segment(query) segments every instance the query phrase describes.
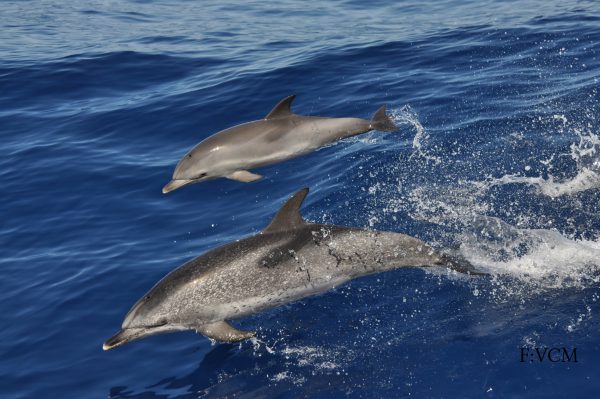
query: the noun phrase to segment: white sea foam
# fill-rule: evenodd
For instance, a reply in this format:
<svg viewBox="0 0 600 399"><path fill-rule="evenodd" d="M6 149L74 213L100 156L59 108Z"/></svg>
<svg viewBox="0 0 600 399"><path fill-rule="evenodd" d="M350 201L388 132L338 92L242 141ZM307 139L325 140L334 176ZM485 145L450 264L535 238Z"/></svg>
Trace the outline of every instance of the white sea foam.
<svg viewBox="0 0 600 399"><path fill-rule="evenodd" d="M466 185L461 188L427 190L420 188L414 189L409 197L414 206L413 218L453 229L451 241L460 243L460 253L478 268L494 275L510 276L544 288L586 287L600 282L600 242L595 240L571 239L554 230L518 228L493 217L485 216L485 212L489 210L489 205L482 201L482 191L475 185ZM528 224L525 216L523 224Z"/></svg>
<svg viewBox="0 0 600 399"><path fill-rule="evenodd" d="M578 139L571 144L569 153L561 154L557 154L549 160L539 162L546 165L551 172L553 168L552 162L557 159L563 157L570 157L576 165L576 175L570 178L557 178L550 173L547 178L539 177L529 177L516 174L508 174L498 178L492 178L486 183L490 186L509 184L526 184L535 187L538 193L554 198L566 195L572 195L586 190L595 189L600 187L600 140L597 134L590 131L585 131L580 128L572 128L572 134ZM566 118L561 115L554 115L554 118L566 123ZM563 126L560 130L564 135L566 127Z"/></svg>
<svg viewBox="0 0 600 399"><path fill-rule="evenodd" d="M600 283L600 242L592 240L576 240L570 239L555 231L540 229L518 229L494 218L489 218L488 223L478 234L473 231L460 233L459 239L462 243L460 248L462 255L478 267L494 275L508 275L542 288L586 287Z"/></svg>
<svg viewBox="0 0 600 399"><path fill-rule="evenodd" d="M535 187L538 193L554 198L566 195L572 195L584 191L600 187L600 174L587 168L582 168L574 178L556 181L552 175L545 179L541 177L530 177L515 175L505 175L499 178L489 179L488 186L502 185L507 184L526 184Z"/></svg>

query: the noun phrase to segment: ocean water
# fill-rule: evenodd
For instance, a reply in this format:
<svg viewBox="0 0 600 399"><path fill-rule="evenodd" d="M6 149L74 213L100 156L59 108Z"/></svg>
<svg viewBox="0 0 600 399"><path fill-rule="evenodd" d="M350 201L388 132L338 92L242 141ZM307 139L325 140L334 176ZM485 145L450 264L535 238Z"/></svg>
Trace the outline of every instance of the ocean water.
<svg viewBox="0 0 600 399"><path fill-rule="evenodd" d="M595 1L336 1L323 2L59 1L3 1L0 13L0 176L3 190L0 212L0 315L0 394L1 398L407 397L456 398L595 397L600 391L600 94L600 4ZM102 342L116 331L129 307L167 272L206 250L260 231L287 197L305 185L312 189L302 211L308 220L408 233L441 248L453 248L491 276L471 279L441 271L399 270L356 280L329 292L235 322L243 328L258 329L258 339L240 344L216 344L192 332L152 337L103 353ZM342 141L300 158L257 170L267 178L248 185L223 179L190 186L165 196L160 192L181 156L201 139L229 126L264 117L281 98L296 93L294 112L311 115L368 117L385 103L401 128L397 133L374 132ZM554 348L577 350L577 362L521 361L521 349Z"/></svg>

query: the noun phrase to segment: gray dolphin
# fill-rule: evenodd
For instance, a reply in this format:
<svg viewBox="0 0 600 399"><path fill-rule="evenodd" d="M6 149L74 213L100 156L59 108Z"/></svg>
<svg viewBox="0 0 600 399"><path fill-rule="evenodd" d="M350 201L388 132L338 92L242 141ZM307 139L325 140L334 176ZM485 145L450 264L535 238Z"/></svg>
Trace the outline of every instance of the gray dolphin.
<svg viewBox="0 0 600 399"><path fill-rule="evenodd" d="M236 342L256 336L254 331L242 331L229 324L227 320L240 318L302 298L329 290L357 277L403 267L445 266L463 273L478 274L466 260L439 253L422 241L400 233L375 231L349 227L304 222L299 210L309 188L304 188L291 197L282 207L268 226L259 234L213 249L175 269L161 280L130 309L123 322L121 330L104 343L103 349L108 350L143 337L175 331L194 330L212 339L223 342Z"/></svg>
<svg viewBox="0 0 600 399"><path fill-rule="evenodd" d="M291 95L280 101L264 119L241 124L224 130L210 136L198 144L180 160L175 170L171 181L162 188L164 194L190 184L223 177L242 182L250 182L262 179L261 175L248 171L251 169L284 161L307 153L340 139L357 135L373 130L386 131L396 131L397 127L386 113L385 106L380 107L370 121L358 118L328 118L297 115L291 112L291 104L295 97Z"/></svg>

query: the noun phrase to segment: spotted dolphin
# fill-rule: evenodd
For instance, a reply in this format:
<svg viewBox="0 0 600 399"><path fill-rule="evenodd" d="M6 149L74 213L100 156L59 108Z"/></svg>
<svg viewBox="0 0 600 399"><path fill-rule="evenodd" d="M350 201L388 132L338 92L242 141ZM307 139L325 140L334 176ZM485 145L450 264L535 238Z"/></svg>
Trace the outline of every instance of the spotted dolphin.
<svg viewBox="0 0 600 399"><path fill-rule="evenodd" d="M258 180L263 177L249 170L255 168L278 163L310 152L335 141L374 130L383 131L396 131L397 127L386 113L385 105L378 109L370 121L358 118L333 118L306 116L294 114L290 109L295 96L291 95L281 100L264 119L238 125L213 134L195 146L180 160L169 183L164 186L163 193L167 193L190 184L223 177L242 182L250 182Z"/></svg>
<svg viewBox="0 0 600 399"><path fill-rule="evenodd" d="M254 331L242 331L229 324L229 320L240 318L331 289L358 277L403 267L419 267L440 266L471 274L478 274L466 260L451 257L435 250L419 239L395 232L382 232L351 227L311 223L304 220L298 211L309 190L304 188L291 197L282 207L268 226L260 233L219 247L191 260L168 274L161 280L134 305L125 317L120 331L106 341L103 346L105 351L137 339L157 334L186 330L194 330L212 339L223 342L236 342L255 336Z"/></svg>

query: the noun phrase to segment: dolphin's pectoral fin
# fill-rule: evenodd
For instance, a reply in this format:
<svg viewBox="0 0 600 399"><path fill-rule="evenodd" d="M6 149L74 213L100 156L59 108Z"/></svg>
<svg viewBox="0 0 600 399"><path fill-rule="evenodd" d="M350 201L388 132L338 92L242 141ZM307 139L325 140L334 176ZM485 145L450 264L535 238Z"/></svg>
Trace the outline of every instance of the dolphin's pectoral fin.
<svg viewBox="0 0 600 399"><path fill-rule="evenodd" d="M256 336L256 332L252 331L243 331L237 329L225 321L219 321L209 324L207 324L196 327L197 332L217 341L230 343L242 341Z"/></svg>
<svg viewBox="0 0 600 399"><path fill-rule="evenodd" d="M246 170L238 170L226 176L225 177L229 179L247 183L249 182L253 182L259 180L263 178L263 176L258 174L253 173Z"/></svg>

